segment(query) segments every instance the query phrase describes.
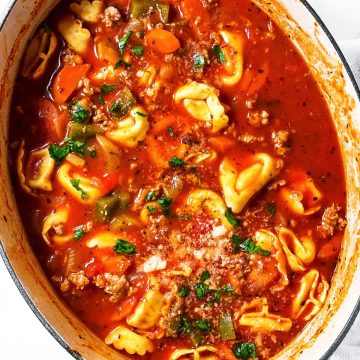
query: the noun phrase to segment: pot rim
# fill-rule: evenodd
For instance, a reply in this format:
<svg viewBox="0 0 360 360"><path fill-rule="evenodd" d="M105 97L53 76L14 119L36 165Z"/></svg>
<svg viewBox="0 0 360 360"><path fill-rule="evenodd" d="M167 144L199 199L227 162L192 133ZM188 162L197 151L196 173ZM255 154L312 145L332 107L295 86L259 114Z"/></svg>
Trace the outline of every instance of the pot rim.
<svg viewBox="0 0 360 360"><path fill-rule="evenodd" d="M77 351L72 349L62 337L57 333L49 322L45 318L40 311L35 305L33 301L26 291L12 266L1 241L0 242L0 255L15 285L27 304L33 312L37 318L58 343L72 356L77 360L85 360ZM341 61L355 91L357 97L360 102L360 90L353 73L342 51L328 28L314 9L309 3L308 0L301 0L301 3L316 21L324 33L330 41ZM333 354L345 338L360 312L360 295L351 314L343 328L336 339L323 356L318 360L327 360ZM3 27L10 16L17 0L10 0L9 4L0 17L0 31L2 31Z"/></svg>

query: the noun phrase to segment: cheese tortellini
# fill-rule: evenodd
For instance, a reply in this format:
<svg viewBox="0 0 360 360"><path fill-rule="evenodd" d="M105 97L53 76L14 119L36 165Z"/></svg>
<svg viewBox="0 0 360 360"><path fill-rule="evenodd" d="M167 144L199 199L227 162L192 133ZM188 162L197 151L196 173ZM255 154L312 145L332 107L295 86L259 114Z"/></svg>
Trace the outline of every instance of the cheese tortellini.
<svg viewBox="0 0 360 360"><path fill-rule="evenodd" d="M128 354L133 355L133 354L144 355L148 352L150 353L154 351L154 346L150 340L146 336L140 335L123 326L118 326L106 337L105 342L108 345L112 345L118 350L125 350Z"/></svg>
<svg viewBox="0 0 360 360"><path fill-rule="evenodd" d="M96 0L95 0L91 2L87 0L83 0L79 3L81 4L74 2L70 4L70 9L75 13L83 20L85 21L94 23L98 21L98 17L100 14L102 9L102 5L103 5L102 1Z"/></svg>
<svg viewBox="0 0 360 360"><path fill-rule="evenodd" d="M139 142L144 140L147 132L149 128L148 115L146 111L140 106L134 106L130 111L129 115L122 119L117 122L117 128L105 134L112 140L124 146L132 148L136 146Z"/></svg>
<svg viewBox="0 0 360 360"><path fill-rule="evenodd" d="M192 191L188 196L186 202L186 206L190 212L195 212L204 211L208 214L215 219L219 219L228 229L231 229L231 226L224 215L226 211L226 206L221 196L210 190L203 189Z"/></svg>
<svg viewBox="0 0 360 360"><path fill-rule="evenodd" d="M164 296L159 290L155 289L149 289L139 303L135 309L133 314L128 318L127 323L132 326L138 329L145 330L149 329L153 327L158 324L161 314L164 303Z"/></svg>
<svg viewBox="0 0 360 360"><path fill-rule="evenodd" d="M281 190L280 194L287 204L290 210L294 213L298 215L311 215L315 213L321 209L321 200L323 197L322 193L317 189L312 178L307 178L300 183L294 184L294 187L285 187Z"/></svg>
<svg viewBox="0 0 360 360"><path fill-rule="evenodd" d="M242 307L235 315L235 319L238 319L238 324L243 326L247 326L261 330L270 332L275 331L282 331L286 332L290 330L292 326L292 319L282 317L278 315L269 313L267 299L265 298L257 298Z"/></svg>
<svg viewBox="0 0 360 360"><path fill-rule="evenodd" d="M55 161L51 158L49 154L48 147L39 150L33 151L30 154L26 168L24 170L24 162L25 152L24 148L25 144L22 140L19 150L17 158L17 170L19 181L21 186L27 193L32 194L34 190L52 191L53 187L51 179L55 168Z"/></svg>
<svg viewBox="0 0 360 360"><path fill-rule="evenodd" d="M178 349L173 352L170 357L169 360L177 360L188 359L188 356L191 355L193 360L194 360L217 359L217 357L213 357L213 355L206 355L210 353L216 354L218 350L214 347L210 346L203 346L196 349Z"/></svg>
<svg viewBox="0 0 360 360"><path fill-rule="evenodd" d="M42 231L42 236L46 243L50 246L53 244L63 244L69 241L73 238L73 234L66 234L68 235L63 234L63 227L67 222L69 218L69 208L65 206L55 210L45 218Z"/></svg>
<svg viewBox="0 0 360 360"><path fill-rule="evenodd" d="M85 52L90 42L91 36L90 31L82 26L83 25L80 19L75 19L74 15L67 15L61 19L58 23L58 29L60 33L65 40L76 52L83 53Z"/></svg>
<svg viewBox="0 0 360 360"><path fill-rule="evenodd" d="M100 249L107 248L111 248L115 246L117 237L114 233L108 231L104 231L97 234L87 241L87 247L92 248L96 247Z"/></svg>
<svg viewBox="0 0 360 360"><path fill-rule="evenodd" d="M236 33L227 31L220 31L220 35L227 46L222 49L226 56L226 60L223 66L226 72L226 75L221 75L220 79L224 86L233 86L237 84L240 80L243 74L243 43L242 39L240 35Z"/></svg>
<svg viewBox="0 0 360 360"><path fill-rule="evenodd" d="M218 132L227 126L229 119L225 112L225 108L220 102L215 88L211 86L193 81L194 82L184 85L177 89L174 95L174 99L176 103L182 102L185 109L191 116L198 120L204 121L211 125L212 132Z"/></svg>
<svg viewBox="0 0 360 360"><path fill-rule="evenodd" d="M56 49L58 41L56 35L52 32L48 32L41 28L31 41L25 53L24 61L21 72L22 76L31 79L38 79L44 74L51 56L53 55Z"/></svg>
<svg viewBox="0 0 360 360"><path fill-rule="evenodd" d="M220 166L220 181L227 206L231 208L233 212L237 213L241 212L251 198L260 190L272 179L278 175L283 165L283 161L273 159L272 157L264 153L257 153L252 160L253 164L240 172L236 168L231 161L227 157L223 160Z"/></svg>
<svg viewBox="0 0 360 360"><path fill-rule="evenodd" d="M316 247L314 242L311 237L305 236L300 239L290 230L284 227L280 227L278 231L278 236L284 252L286 256L288 264L292 271L296 271L297 272L306 270L304 265L309 265L315 259L316 253Z"/></svg>
<svg viewBox="0 0 360 360"><path fill-rule="evenodd" d="M300 282L300 287L297 294L294 299L292 303L292 312L293 316L297 318L303 314L305 314L304 319L308 321L316 315L320 310L324 303L326 299L329 288L329 285L322 275L316 270L312 269L306 273L303 277Z"/></svg>
<svg viewBox="0 0 360 360"><path fill-rule="evenodd" d="M72 166L68 163L64 163L58 170L56 177L59 182L67 192L68 194L72 196L81 203L90 205L94 203L95 200L101 197L101 193L95 180L91 179L79 174L72 170Z"/></svg>

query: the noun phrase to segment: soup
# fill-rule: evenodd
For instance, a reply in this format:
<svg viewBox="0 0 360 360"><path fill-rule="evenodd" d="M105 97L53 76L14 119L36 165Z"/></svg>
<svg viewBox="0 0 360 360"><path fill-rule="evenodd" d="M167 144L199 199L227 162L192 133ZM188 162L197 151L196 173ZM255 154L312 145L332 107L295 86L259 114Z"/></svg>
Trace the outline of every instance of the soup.
<svg viewBox="0 0 360 360"><path fill-rule="evenodd" d="M343 167L337 138L327 106L306 64L284 33L250 1L215 1L95 0L78 2L62 1L39 28L28 46L15 88L10 125L9 162L20 213L31 244L49 278L64 300L83 322L110 346L132 359L214 359L267 359L282 350L318 313L325 301L337 261L345 226L345 189Z"/></svg>

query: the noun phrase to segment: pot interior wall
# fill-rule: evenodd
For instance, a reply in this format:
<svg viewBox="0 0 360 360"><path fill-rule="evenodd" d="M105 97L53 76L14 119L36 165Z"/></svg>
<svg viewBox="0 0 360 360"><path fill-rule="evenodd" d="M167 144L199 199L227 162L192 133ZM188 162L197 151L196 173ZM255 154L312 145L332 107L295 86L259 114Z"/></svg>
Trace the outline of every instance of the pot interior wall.
<svg viewBox="0 0 360 360"><path fill-rule="evenodd" d="M302 3L296 0L279 0L275 1L254 0L270 17L282 27L299 49L309 65L329 105L339 136L342 151L345 161L346 177L348 194L347 203L348 225L341 257L327 301L321 312L291 345L284 350L277 358L284 359L299 357L300 359L321 358L332 343L340 334L357 302L360 285L359 266L359 208L360 174L357 158L359 151L358 139L360 134L360 110L357 95L332 44L319 26L314 24L314 19ZM0 113L2 120L0 124L0 187L5 190L0 193L0 225L1 242L4 253L14 271L13 276L19 281L18 286L22 287L26 297L32 301L34 309L38 309L41 318L44 323L48 322L53 328L52 333L63 346L68 347L75 357L90 359L126 359L105 345L91 333L69 310L58 297L40 267L28 243L17 212L8 172L7 155L8 116L12 90L22 53L30 36L47 13L58 2L55 0L25 0L17 1L0 34L0 76L1 80L0 99L1 108Z"/></svg>

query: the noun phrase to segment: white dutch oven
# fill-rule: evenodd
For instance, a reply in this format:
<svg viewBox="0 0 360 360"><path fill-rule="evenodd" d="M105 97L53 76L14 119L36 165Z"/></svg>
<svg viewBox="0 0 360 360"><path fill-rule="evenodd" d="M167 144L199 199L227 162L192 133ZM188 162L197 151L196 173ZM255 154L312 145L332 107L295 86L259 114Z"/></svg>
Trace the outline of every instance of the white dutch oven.
<svg viewBox="0 0 360 360"><path fill-rule="evenodd" d="M275 358L279 359L326 359L331 355L348 331L360 309L360 261L359 257L360 213L360 171L358 155L360 157L360 94L350 70L333 38L306 1L292 0L254 0L288 35L303 55L320 87L331 111L338 134L345 165L347 192L347 212L348 224L341 256L327 301L321 311L295 340ZM57 2L56 0L13 0L0 23L1 28L0 39L0 145L0 252L20 292L39 319L61 345L77 359L126 359L106 345L89 331L71 312L58 297L40 267L27 241L16 207L9 177L7 160L8 116L13 87L24 48L35 29Z"/></svg>

